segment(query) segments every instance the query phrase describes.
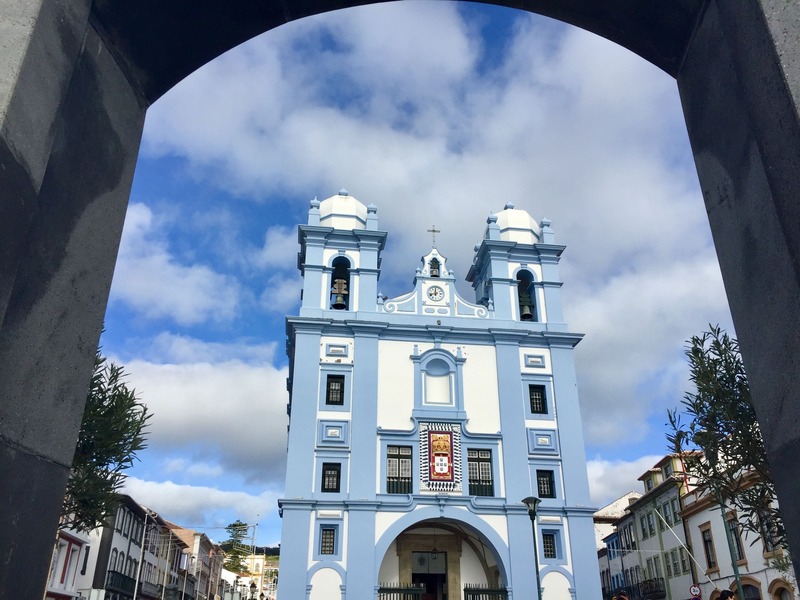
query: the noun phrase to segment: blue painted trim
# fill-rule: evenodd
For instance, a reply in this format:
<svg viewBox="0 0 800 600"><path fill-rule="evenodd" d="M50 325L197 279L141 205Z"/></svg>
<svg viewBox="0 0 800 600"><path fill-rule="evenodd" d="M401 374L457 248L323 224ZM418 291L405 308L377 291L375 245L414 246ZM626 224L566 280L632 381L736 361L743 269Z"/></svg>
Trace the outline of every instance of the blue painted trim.
<svg viewBox="0 0 800 600"><path fill-rule="evenodd" d="M346 344L338 344L326 343L325 350L325 355L329 357L349 357L349 346Z"/></svg>
<svg viewBox="0 0 800 600"><path fill-rule="evenodd" d="M539 554L540 564L540 568L546 565L566 565L568 561L566 553L568 547L568 541L565 537L565 533L563 524L542 523L539 521L537 529L537 547ZM555 540L556 558L544 558L544 547L543 540L545 534L555 534Z"/></svg>
<svg viewBox="0 0 800 600"><path fill-rule="evenodd" d="M350 452L345 449L326 449L317 451L315 461L314 490L313 488L312 497L319 498L334 499L346 497L349 489L349 460ZM338 463L341 465L340 470L340 481L339 492L322 492L322 467L323 463Z"/></svg>
<svg viewBox="0 0 800 600"><path fill-rule="evenodd" d="M316 563L309 568L307 574L307 585L311 585L311 580L314 574L319 571L326 568L332 569L338 573L342 581L344 582L346 577L346 571L340 563L329 560L322 560Z"/></svg>
<svg viewBox="0 0 800 600"><path fill-rule="evenodd" d="M558 460L552 460L548 461L545 457L529 458L530 479L533 495L541 498L541 502L540 506L542 509L556 507L562 507L564 504L563 479L561 468L561 462ZM555 493L555 498L541 497L538 492L537 475L536 470L553 471L553 485Z"/></svg>
<svg viewBox="0 0 800 600"><path fill-rule="evenodd" d="M409 446L412 450L411 462L412 472L412 494L420 494L420 479L421 473L418 472L420 462L419 449L419 438L417 433L415 437L405 435L401 436L397 436L387 435L383 432L379 432L380 438L380 479L378 488L380 494L385 494L393 498L411 498L410 494L388 494L386 490L387 486L386 474L387 464L387 446Z"/></svg>
<svg viewBox="0 0 800 600"><path fill-rule="evenodd" d="M552 573L558 573L564 576L568 581L570 585L570 589L575 587L575 579L572 573L568 570L562 566L555 564L548 564L548 565L540 567L540 577L543 579L547 574Z"/></svg>
<svg viewBox="0 0 800 600"><path fill-rule="evenodd" d="M521 380L522 387L521 394L524 402L525 418L528 420L536 420L555 421L557 411L556 408L556 401L552 376L548 375L540 375L525 373L521 373ZM544 387L545 395L545 399L546 413L532 413L530 403L530 385L539 385Z"/></svg>
<svg viewBox="0 0 800 600"><path fill-rule="evenodd" d="M481 539L494 553L496 559L501 582L508 582L510 573L509 549L494 529L476 515L450 506L443 506L419 508L400 517L387 528L377 541L375 545L375 553L376 559L374 568L373 581L378 581L380 565L392 542L404 531L414 524L431 519L436 520L443 519L465 524L478 533Z"/></svg>
<svg viewBox="0 0 800 600"><path fill-rule="evenodd" d="M322 363L319 369L319 385L318 410L322 411L351 412L352 387L352 378L353 366L349 364L338 364ZM327 382L327 375L344 375L343 398L343 405L332 405L326 404Z"/></svg>
<svg viewBox="0 0 800 600"><path fill-rule="evenodd" d="M325 446L342 447L349 448L350 442L349 421L339 420L320 420L318 424L317 439L317 446ZM338 432L338 435L333 435L331 430Z"/></svg>
<svg viewBox="0 0 800 600"><path fill-rule="evenodd" d="M412 418L423 420L460 419L466 419L467 415L464 409L463 376L463 366L466 360L461 354L460 347L455 355L444 349L437 347L419 354L418 348L415 344L414 350L410 358L414 365L414 408L412 412ZM425 380L426 376L449 377L449 384L450 404L430 404L425 402Z"/></svg>
<svg viewBox="0 0 800 600"><path fill-rule="evenodd" d="M316 520L314 526L314 543L312 560L317 561L341 561L343 544L342 535L343 529L342 525L343 523L341 519L337 520L326 518ZM321 534L323 529L332 529L335 531L334 538L334 554L320 554ZM310 578L306 580L310 583Z"/></svg>
<svg viewBox="0 0 800 600"><path fill-rule="evenodd" d="M558 429L537 429L527 428L528 450L529 454L547 454L558 455ZM547 438L548 443L543 444L539 438Z"/></svg>
<svg viewBox="0 0 800 600"><path fill-rule="evenodd" d="M502 483L499 459L499 442L479 441L467 438L462 432L462 438L461 442L462 450L462 462L461 467L462 471L463 491L464 495L478 500L482 500L501 497ZM493 484L493 496L472 496L469 492L468 459L468 452L470 449L475 450L491 450L491 461Z"/></svg>
<svg viewBox="0 0 800 600"><path fill-rule="evenodd" d="M526 353L524 356L524 366L527 368L547 368L546 359L545 354L540 354Z"/></svg>

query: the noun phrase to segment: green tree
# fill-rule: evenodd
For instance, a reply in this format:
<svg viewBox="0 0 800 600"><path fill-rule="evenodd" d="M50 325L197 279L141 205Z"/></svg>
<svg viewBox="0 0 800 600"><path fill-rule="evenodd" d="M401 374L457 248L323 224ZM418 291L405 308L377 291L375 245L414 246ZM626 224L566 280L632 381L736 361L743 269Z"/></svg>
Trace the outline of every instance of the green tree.
<svg viewBox="0 0 800 600"><path fill-rule="evenodd" d="M760 536L769 535L772 539L767 542L786 547L783 523L775 503L776 493L761 433L752 404L749 385L737 341L717 326L709 326L709 331L690 339L685 351L690 367L690 378L696 391L685 393L682 416L677 409L668 412L670 431L667 438L674 451L683 455L687 474L693 479L699 491L737 510L742 526ZM682 423L681 416L688 417L688 422Z"/></svg>
<svg viewBox="0 0 800 600"><path fill-rule="evenodd" d="M98 349L90 386L62 509L61 528L72 528L82 531L89 531L101 525L116 509L118 501L118 491L127 475L123 472L132 466L138 452L146 448L145 431L151 416L146 406L137 399L135 391L127 387L123 368L107 361Z"/></svg>
<svg viewBox="0 0 800 600"><path fill-rule="evenodd" d="M230 524L225 528L229 536L228 540L222 544L226 554L224 568L234 573L243 574L249 572L246 562L246 558L250 553L250 546L244 542L251 526L237 519L236 521Z"/></svg>

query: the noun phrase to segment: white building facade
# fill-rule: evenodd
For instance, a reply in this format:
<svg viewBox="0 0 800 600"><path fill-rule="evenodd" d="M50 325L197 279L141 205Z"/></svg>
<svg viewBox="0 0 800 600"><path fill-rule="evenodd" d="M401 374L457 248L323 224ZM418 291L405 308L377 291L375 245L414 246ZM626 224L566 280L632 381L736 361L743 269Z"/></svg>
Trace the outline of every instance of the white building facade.
<svg viewBox="0 0 800 600"><path fill-rule="evenodd" d="M796 578L787 553L777 545L771 528L764 522L760 536L743 528L739 522L739 516L735 510L726 508L722 510L711 497L692 492L683 498L684 506L683 513L689 543L700 566L698 570L698 583L704 599L717 600L722 590L737 591L734 569L736 564L742 586L743 600L794 600L798 597Z"/></svg>
<svg viewBox="0 0 800 600"><path fill-rule="evenodd" d="M378 228L377 212L343 191L325 201L312 201L307 224L299 227L299 267L304 277L300 315L287 319L287 349L290 359L290 425L285 499L280 500L283 521L278 598L315 600L387 598L401 588L424 599L449 600L476 597L476 588L518 599L536 597L537 563L544 600L597 599L600 588L572 350L582 337L569 331L563 320L557 264L564 247L556 244L548 221L536 222L526 212L510 206L490 217L467 278L475 291L475 303L460 297L445 256L434 247L423 257L408 294L389 299L378 293L381 257L387 234ZM542 500L535 518L536 561L531 519L521 500L532 495Z"/></svg>

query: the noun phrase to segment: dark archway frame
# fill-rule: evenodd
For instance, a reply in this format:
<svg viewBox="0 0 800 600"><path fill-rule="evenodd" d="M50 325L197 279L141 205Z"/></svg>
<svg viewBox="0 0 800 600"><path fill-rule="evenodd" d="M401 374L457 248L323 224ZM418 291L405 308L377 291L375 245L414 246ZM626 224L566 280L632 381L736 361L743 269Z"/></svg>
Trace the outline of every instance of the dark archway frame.
<svg viewBox="0 0 800 600"><path fill-rule="evenodd" d="M53 537L108 295L147 107L187 74L237 44L291 20L336 9L366 4L366 0L56 0L0 0L0 483L0 597L41 598ZM634 51L676 78L720 265L780 496L789 507L800 491L800 279L800 3L778 0L510 0L496 3L542 14L588 29ZM791 549L800 556L800 511L784 511Z"/></svg>

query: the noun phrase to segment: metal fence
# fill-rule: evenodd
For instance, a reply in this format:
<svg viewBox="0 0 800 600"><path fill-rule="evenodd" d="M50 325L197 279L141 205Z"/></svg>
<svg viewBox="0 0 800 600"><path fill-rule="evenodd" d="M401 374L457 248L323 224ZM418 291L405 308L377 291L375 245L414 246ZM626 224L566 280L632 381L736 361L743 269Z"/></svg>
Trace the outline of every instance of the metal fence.
<svg viewBox="0 0 800 600"><path fill-rule="evenodd" d="M603 588L603 596L604 600L611 600L615 594L621 590L626 591L630 600L661 600L666 598L666 588L664 578L652 578L637 583L613 588L614 589Z"/></svg>
<svg viewBox="0 0 800 600"><path fill-rule="evenodd" d="M423 583L419 585L411 584L385 583L380 583L377 594L377 600L421 600L426 588Z"/></svg>
<svg viewBox="0 0 800 600"><path fill-rule="evenodd" d="M464 600L508 600L508 592L506 588L494 587L489 587L478 584L465 584L464 591Z"/></svg>

